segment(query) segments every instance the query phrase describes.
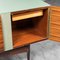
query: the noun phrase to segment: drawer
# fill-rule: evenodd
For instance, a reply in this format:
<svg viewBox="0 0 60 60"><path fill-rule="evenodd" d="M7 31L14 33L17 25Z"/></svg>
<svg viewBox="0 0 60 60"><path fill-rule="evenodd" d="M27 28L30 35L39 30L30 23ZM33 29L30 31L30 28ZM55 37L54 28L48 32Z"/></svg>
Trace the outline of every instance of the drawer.
<svg viewBox="0 0 60 60"><path fill-rule="evenodd" d="M54 23L59 24L60 26L60 16L56 15L51 15L51 22Z"/></svg>
<svg viewBox="0 0 60 60"><path fill-rule="evenodd" d="M60 37L60 29L55 28L51 27L50 34L51 32L51 35Z"/></svg>
<svg viewBox="0 0 60 60"><path fill-rule="evenodd" d="M59 14L60 11L55 10L51 10L52 14L53 16L53 14L56 15L60 16L60 12Z"/></svg>
<svg viewBox="0 0 60 60"><path fill-rule="evenodd" d="M60 37L56 36L50 35L49 39L50 37L50 41L51 40L60 42Z"/></svg>
<svg viewBox="0 0 60 60"><path fill-rule="evenodd" d="M34 17L41 16L43 15L43 10L39 9L33 9L33 10L21 11L17 12L13 12L12 15L12 20L14 21L21 20Z"/></svg>
<svg viewBox="0 0 60 60"><path fill-rule="evenodd" d="M60 7L56 6L58 7L51 7L51 10L52 16L53 14L57 16L57 15L60 16Z"/></svg>
<svg viewBox="0 0 60 60"><path fill-rule="evenodd" d="M60 25L55 23L51 23L50 25L52 29L53 28L60 29Z"/></svg>

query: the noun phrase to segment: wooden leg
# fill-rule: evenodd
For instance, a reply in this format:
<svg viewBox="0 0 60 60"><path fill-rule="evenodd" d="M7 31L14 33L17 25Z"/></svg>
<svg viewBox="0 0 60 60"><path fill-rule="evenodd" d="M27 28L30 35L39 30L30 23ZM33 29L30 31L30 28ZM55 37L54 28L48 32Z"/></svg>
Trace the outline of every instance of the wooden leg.
<svg viewBox="0 0 60 60"><path fill-rule="evenodd" d="M27 60L30 60L30 44L28 47L27 58Z"/></svg>

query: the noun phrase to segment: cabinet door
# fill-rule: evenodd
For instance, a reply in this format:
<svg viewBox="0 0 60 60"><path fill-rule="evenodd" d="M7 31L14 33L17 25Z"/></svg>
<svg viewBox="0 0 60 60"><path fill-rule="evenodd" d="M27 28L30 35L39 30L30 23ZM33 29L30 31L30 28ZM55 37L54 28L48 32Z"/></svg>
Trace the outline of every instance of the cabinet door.
<svg viewBox="0 0 60 60"><path fill-rule="evenodd" d="M50 20L49 23L50 21L49 27L50 25L49 30L49 39L52 40L60 42L60 7L54 6L50 8Z"/></svg>

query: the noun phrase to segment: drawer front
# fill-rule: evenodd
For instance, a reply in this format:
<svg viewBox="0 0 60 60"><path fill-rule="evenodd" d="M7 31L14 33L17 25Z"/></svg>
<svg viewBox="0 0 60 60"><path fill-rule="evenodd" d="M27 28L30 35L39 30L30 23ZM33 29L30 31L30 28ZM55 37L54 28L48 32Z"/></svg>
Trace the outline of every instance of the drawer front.
<svg viewBox="0 0 60 60"><path fill-rule="evenodd" d="M51 36L52 35L59 37L60 37L59 34L60 36L60 29L59 29L52 27L50 31L51 34L52 32Z"/></svg>
<svg viewBox="0 0 60 60"><path fill-rule="evenodd" d="M54 7L51 7L51 10L52 14L56 15L60 15L59 11L60 13L60 7L56 6L52 6Z"/></svg>
<svg viewBox="0 0 60 60"><path fill-rule="evenodd" d="M2 28L1 17L0 20L0 52L3 52L4 50L3 38Z"/></svg>
<svg viewBox="0 0 60 60"><path fill-rule="evenodd" d="M53 23L54 25L54 23L58 25L60 25L60 16L58 15L51 15L51 23Z"/></svg>
<svg viewBox="0 0 60 60"><path fill-rule="evenodd" d="M50 35L50 40L56 41L60 42L60 37L52 35Z"/></svg>
<svg viewBox="0 0 60 60"><path fill-rule="evenodd" d="M60 25L58 25L55 23L51 23L50 26L54 26L50 28L53 29L51 28L59 29L60 29ZM57 27L58 28L56 28L56 27Z"/></svg>
<svg viewBox="0 0 60 60"><path fill-rule="evenodd" d="M59 41L60 41L60 7L51 7L50 18L50 25L49 38L50 40Z"/></svg>
<svg viewBox="0 0 60 60"><path fill-rule="evenodd" d="M30 9L32 10L21 11L17 12L13 12L12 15L12 20L15 21L26 19L36 17L44 15L43 14L43 10L39 9Z"/></svg>

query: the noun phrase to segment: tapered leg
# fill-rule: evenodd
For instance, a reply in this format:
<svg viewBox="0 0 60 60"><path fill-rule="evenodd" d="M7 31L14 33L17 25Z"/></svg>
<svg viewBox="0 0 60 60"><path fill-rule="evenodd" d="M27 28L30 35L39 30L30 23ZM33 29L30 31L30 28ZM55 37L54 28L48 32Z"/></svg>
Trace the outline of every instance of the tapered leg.
<svg viewBox="0 0 60 60"><path fill-rule="evenodd" d="M27 57L27 60L30 60L30 45L28 45Z"/></svg>

